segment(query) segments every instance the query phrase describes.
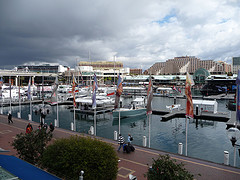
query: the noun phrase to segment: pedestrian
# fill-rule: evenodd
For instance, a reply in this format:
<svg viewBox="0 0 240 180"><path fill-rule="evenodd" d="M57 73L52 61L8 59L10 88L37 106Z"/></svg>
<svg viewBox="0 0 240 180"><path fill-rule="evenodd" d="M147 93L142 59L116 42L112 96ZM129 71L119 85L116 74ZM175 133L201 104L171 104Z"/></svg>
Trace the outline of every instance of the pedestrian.
<svg viewBox="0 0 240 180"><path fill-rule="evenodd" d="M123 136L120 134L119 135L118 142L119 146L118 151L120 151L120 150L123 145L125 141Z"/></svg>
<svg viewBox="0 0 240 180"><path fill-rule="evenodd" d="M13 123L12 119L12 115L9 111L8 118L8 123L11 123L9 122Z"/></svg>
<svg viewBox="0 0 240 180"><path fill-rule="evenodd" d="M32 132L33 128L31 124L29 122L26 128L26 133L28 134Z"/></svg>
<svg viewBox="0 0 240 180"><path fill-rule="evenodd" d="M41 129L43 126L43 124L42 119L40 123Z"/></svg>
<svg viewBox="0 0 240 180"><path fill-rule="evenodd" d="M55 131L54 130L54 127L52 123L50 123L49 127L51 132Z"/></svg>
<svg viewBox="0 0 240 180"><path fill-rule="evenodd" d="M43 126L43 127L46 131L48 128L48 126L46 122Z"/></svg>
<svg viewBox="0 0 240 180"><path fill-rule="evenodd" d="M128 144L132 144L131 143L133 139L133 138L129 132L128 137Z"/></svg>

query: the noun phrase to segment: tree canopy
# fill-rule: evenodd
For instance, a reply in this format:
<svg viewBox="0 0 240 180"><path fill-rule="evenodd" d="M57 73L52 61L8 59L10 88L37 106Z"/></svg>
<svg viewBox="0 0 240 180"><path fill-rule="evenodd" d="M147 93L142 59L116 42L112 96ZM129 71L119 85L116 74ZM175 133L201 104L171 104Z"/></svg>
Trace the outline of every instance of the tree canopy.
<svg viewBox="0 0 240 180"><path fill-rule="evenodd" d="M57 140L52 144L48 146L44 152L43 156L41 161L42 167L62 178L67 179L78 179L80 171L84 170L84 179L89 179L108 180L116 179L117 175L118 167L118 158L114 149L110 144L100 141L100 140L83 137L76 136L72 136L66 140L66 138Z"/></svg>

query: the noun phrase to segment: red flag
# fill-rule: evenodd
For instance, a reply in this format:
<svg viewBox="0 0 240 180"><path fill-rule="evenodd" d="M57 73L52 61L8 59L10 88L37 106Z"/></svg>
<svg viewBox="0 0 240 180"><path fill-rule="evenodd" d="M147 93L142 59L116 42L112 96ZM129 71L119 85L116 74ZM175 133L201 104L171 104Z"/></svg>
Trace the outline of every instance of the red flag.
<svg viewBox="0 0 240 180"><path fill-rule="evenodd" d="M111 92L113 93L108 93L107 96L110 96L115 94L115 92Z"/></svg>
<svg viewBox="0 0 240 180"><path fill-rule="evenodd" d="M152 114L152 103L153 95L152 80L150 75L149 80L149 84L147 94L147 114Z"/></svg>
<svg viewBox="0 0 240 180"><path fill-rule="evenodd" d="M186 79L185 90L185 94L187 99L186 108L186 116L192 117L192 118L194 117L193 110L193 104L191 92L191 86L195 84L194 83L190 76L188 72L187 71Z"/></svg>
<svg viewBox="0 0 240 180"><path fill-rule="evenodd" d="M120 97L123 91L122 80L119 74L118 79L117 90L116 91L115 102L114 109L118 108L119 100L120 102Z"/></svg>
<svg viewBox="0 0 240 180"><path fill-rule="evenodd" d="M73 74L73 79L72 88L73 102L74 107L76 107L75 94L76 81L74 76Z"/></svg>

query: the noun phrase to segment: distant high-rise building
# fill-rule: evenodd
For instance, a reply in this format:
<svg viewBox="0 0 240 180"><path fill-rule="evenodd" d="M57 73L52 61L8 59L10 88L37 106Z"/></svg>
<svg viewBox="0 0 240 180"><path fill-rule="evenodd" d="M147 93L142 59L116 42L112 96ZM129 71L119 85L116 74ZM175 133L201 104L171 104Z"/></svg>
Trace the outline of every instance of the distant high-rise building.
<svg viewBox="0 0 240 180"><path fill-rule="evenodd" d="M176 57L172 59L169 59L165 62L160 62L156 63L151 67L147 70L147 72L155 75L166 74L164 75L171 74L186 74L184 73L188 72L192 75L197 69L202 68L203 68L207 70L212 74L224 74L231 71L231 65L221 61L219 62L211 60L199 60L201 59L194 57L196 56L183 56L181 57Z"/></svg>
<svg viewBox="0 0 240 180"><path fill-rule="evenodd" d="M237 74L238 73L238 69L240 69L240 57L233 57L232 60L232 72L233 74Z"/></svg>

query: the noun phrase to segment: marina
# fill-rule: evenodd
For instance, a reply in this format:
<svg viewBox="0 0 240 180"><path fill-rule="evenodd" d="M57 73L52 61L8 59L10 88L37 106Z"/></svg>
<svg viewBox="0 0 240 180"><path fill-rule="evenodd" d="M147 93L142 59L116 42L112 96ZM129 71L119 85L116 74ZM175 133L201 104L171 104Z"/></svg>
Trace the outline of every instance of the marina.
<svg viewBox="0 0 240 180"><path fill-rule="evenodd" d="M218 163L223 163L223 151L229 151L230 157L230 164L233 164L233 148L226 134L227 122L227 115L222 112L230 112L226 107L228 100L224 99L222 100L216 100L218 103L218 114L212 114L210 116L203 112L193 119L190 119L189 124L188 147L189 151L188 156L202 159ZM176 104L181 104L182 111L173 110L172 113L178 113L181 115L170 118L163 122L164 116L172 115L170 111L166 109L166 104L174 104L174 98L162 97L154 97L152 102L153 110L151 125L151 148L173 153L177 153L178 149L178 143L185 143L185 113L186 99L176 98ZM142 146L143 136L148 136L148 122L146 114L140 116L130 117L121 119L121 134L126 137L129 132L134 138L134 144L137 145ZM113 118L113 115L111 111L107 112L102 112L100 110L96 117L97 121L97 128L96 130L97 136L110 139L114 139L114 131L119 131L119 122L117 118ZM91 126L94 126L94 116L93 111L86 111L86 114L82 113L76 113L76 131L82 133L88 133ZM70 109L68 109L68 105L59 105L59 124L61 128L71 130L71 124L73 121L74 112ZM46 115L44 120L47 124L54 123L54 121L57 117L57 106L51 106L50 113ZM21 106L22 118L27 120L29 112L29 105L27 104ZM12 106L12 113L14 117L17 117L17 113L19 110L19 106ZM130 104L134 98L124 98L122 106ZM33 114L33 121L40 123L40 114ZM10 108L6 106L7 107L3 107L3 114L7 114ZM237 156L237 166L240 166L240 158ZM223 118L223 120L219 120L219 118Z"/></svg>

